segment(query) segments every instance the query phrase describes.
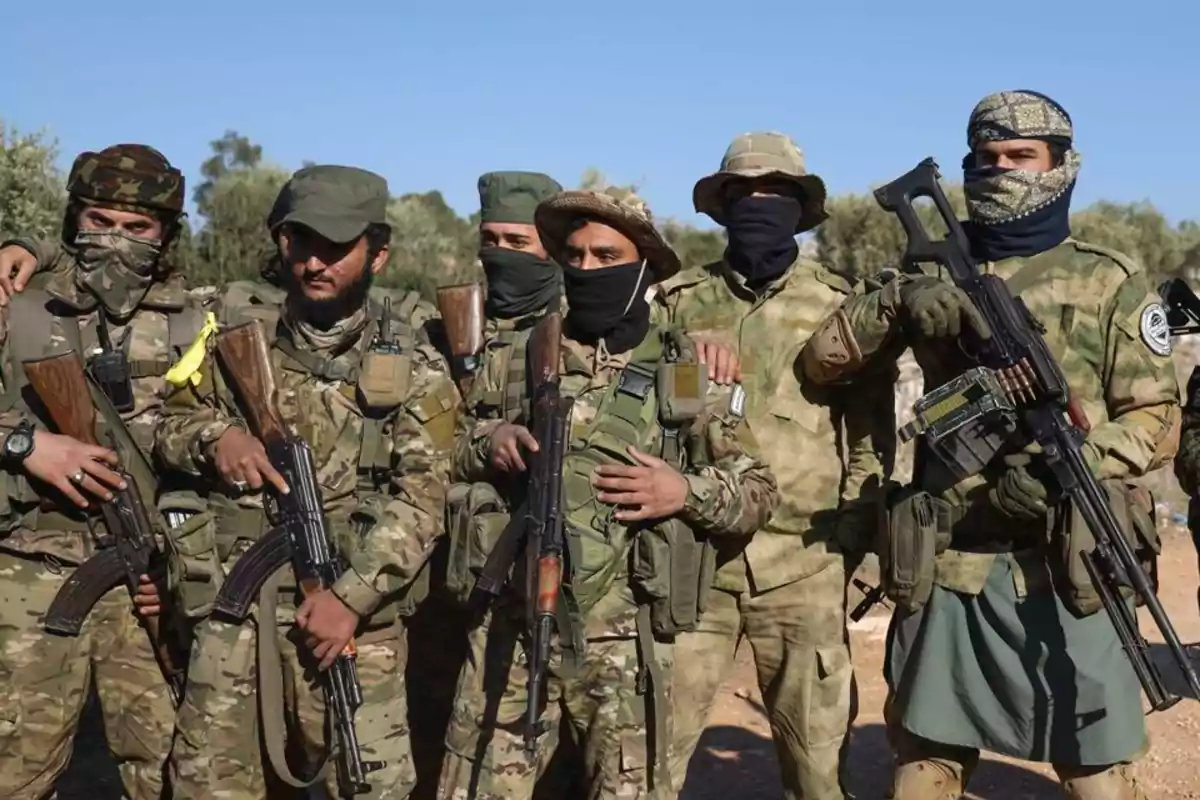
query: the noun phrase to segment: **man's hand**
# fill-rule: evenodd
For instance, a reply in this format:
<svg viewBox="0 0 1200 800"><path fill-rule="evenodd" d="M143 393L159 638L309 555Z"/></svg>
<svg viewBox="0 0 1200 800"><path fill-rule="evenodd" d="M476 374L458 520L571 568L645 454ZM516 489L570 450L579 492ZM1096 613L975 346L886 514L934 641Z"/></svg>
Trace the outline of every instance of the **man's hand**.
<svg viewBox="0 0 1200 800"><path fill-rule="evenodd" d="M491 433L489 449L489 461L494 470L504 473L524 472L527 468L520 451L522 446L532 453L540 450L535 439L528 429L522 426L510 423L502 423Z"/></svg>
<svg viewBox="0 0 1200 800"><path fill-rule="evenodd" d="M904 305L909 320L922 335L928 338L957 338L968 326L982 339L991 338L991 330L982 314L966 294L958 287L934 277L923 276L907 281L900 289L900 298Z"/></svg>
<svg viewBox="0 0 1200 800"><path fill-rule="evenodd" d="M693 337L697 350L697 355L700 363L708 366L708 378L720 385L727 385L741 381L743 377L738 357L732 348L718 342L698 337Z"/></svg>
<svg viewBox="0 0 1200 800"><path fill-rule="evenodd" d="M135 611L140 618L152 618L161 614L163 602L158 583L162 580L162 576L152 577L144 573L139 578L139 584L133 598Z"/></svg>
<svg viewBox="0 0 1200 800"><path fill-rule="evenodd" d="M1035 454L1030 452L1023 452L1003 457L1007 468L995 486L989 489L988 496L990 502L1007 516L1020 520L1030 520L1042 517L1048 513L1048 492L1044 484L1027 470Z"/></svg>
<svg viewBox="0 0 1200 800"><path fill-rule="evenodd" d="M0 249L0 306L7 306L11 297L23 291L29 280L36 271L37 265L35 257L22 247L12 244Z"/></svg>
<svg viewBox="0 0 1200 800"><path fill-rule="evenodd" d="M630 445L626 450L641 466L607 465L598 466L593 474L593 485L601 490L596 497L602 502L634 508L620 508L614 513L617 519L625 522L672 517L684 508L690 487L683 475L663 460L642 452Z"/></svg>
<svg viewBox="0 0 1200 800"><path fill-rule="evenodd" d="M350 642L359 623L359 616L331 591L322 590L307 596L295 615L295 623L306 635L305 642L319 662L319 669L323 671L328 669Z"/></svg>
<svg viewBox="0 0 1200 800"><path fill-rule="evenodd" d="M24 461L22 467L27 474L53 487L82 509L90 505L83 492L100 501L112 500L112 489L123 490L126 486L124 479L112 469L118 466L119 461L116 453L106 448L85 443L70 437L38 429L34 434L34 449Z"/></svg>
<svg viewBox="0 0 1200 800"><path fill-rule="evenodd" d="M235 426L229 428L213 443L211 456L213 464L222 479L238 490L255 492L261 490L265 482L270 482L282 495L291 492L283 476L272 466L261 442L242 429Z"/></svg>

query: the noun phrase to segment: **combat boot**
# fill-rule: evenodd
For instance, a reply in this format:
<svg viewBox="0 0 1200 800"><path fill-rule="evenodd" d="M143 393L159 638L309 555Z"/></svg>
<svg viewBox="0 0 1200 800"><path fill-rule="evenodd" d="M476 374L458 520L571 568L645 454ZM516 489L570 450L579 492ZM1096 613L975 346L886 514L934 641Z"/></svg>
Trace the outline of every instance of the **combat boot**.
<svg viewBox="0 0 1200 800"><path fill-rule="evenodd" d="M1142 791L1132 773L1130 764L1117 764L1106 767L1088 767L1055 765L1055 770L1062 784L1067 797L1071 800L1148 800L1146 794Z"/></svg>

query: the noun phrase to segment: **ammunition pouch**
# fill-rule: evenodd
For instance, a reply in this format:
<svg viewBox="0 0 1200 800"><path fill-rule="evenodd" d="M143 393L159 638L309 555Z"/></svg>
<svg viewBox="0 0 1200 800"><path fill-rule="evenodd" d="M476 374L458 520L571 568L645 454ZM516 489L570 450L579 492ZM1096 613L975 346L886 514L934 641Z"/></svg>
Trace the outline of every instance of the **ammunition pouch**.
<svg viewBox="0 0 1200 800"><path fill-rule="evenodd" d="M916 611L923 607L931 595L935 577L935 558L949 547L955 517L953 508L949 503L921 490L906 487L888 505L877 551L880 562L880 572L886 596L898 605L910 611Z"/></svg>
<svg viewBox="0 0 1200 800"><path fill-rule="evenodd" d="M1074 506L1070 505L1063 513L1053 515L1051 540L1059 557L1052 560L1060 596L1073 612L1081 616L1092 615L1104 607L1083 560L1083 554L1093 552L1096 543L1094 535ZM1162 549L1157 529L1153 496L1145 487L1123 480L1115 479L1101 482L1120 528L1152 585L1157 587L1157 558ZM1126 598L1136 596L1131 586L1121 585L1121 595Z"/></svg>
<svg viewBox="0 0 1200 800"><path fill-rule="evenodd" d="M178 603L179 610L189 619L208 617L226 576L218 549L217 522L206 501L194 493L181 491L165 494L158 503L158 510L169 522L165 536L168 553L169 586Z"/></svg>
<svg viewBox="0 0 1200 800"><path fill-rule="evenodd" d="M412 356L410 352L399 353L368 351L363 357L360 365L357 386L359 401L363 408L374 413L385 413L402 404L408 397L411 386L412 374Z"/></svg>
<svg viewBox="0 0 1200 800"><path fill-rule="evenodd" d="M665 362L658 365L656 370L655 381L659 405L659 419L664 426L678 426L694 420L703 412L707 390L707 371L697 362Z"/></svg>
<svg viewBox="0 0 1200 800"><path fill-rule="evenodd" d="M445 528L449 541L445 581L447 593L457 601L466 604L478 577L510 519L507 505L492 484L480 482L471 484L454 484L447 494Z"/></svg>
<svg viewBox="0 0 1200 800"><path fill-rule="evenodd" d="M679 633L695 630L700 616L705 609L716 569L716 551L703 535L698 534L690 527L676 520L669 520L657 526L639 531L631 555L631 581L639 604L649 604L651 629L655 637L661 640L669 640Z"/></svg>

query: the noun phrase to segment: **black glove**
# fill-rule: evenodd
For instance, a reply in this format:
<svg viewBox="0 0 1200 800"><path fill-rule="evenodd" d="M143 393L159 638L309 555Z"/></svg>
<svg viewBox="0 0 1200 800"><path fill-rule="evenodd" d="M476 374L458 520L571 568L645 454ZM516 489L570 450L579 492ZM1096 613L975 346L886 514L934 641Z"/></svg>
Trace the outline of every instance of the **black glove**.
<svg viewBox="0 0 1200 800"><path fill-rule="evenodd" d="M968 296L960 289L952 284L934 277L923 276L908 280L899 288L899 295L908 319L922 335L928 338L957 338L963 330L963 320L982 339L991 338L991 332L986 320Z"/></svg>
<svg viewBox="0 0 1200 800"><path fill-rule="evenodd" d="M990 503L1007 516L1021 520L1031 520L1045 516L1048 511L1047 501L1048 491L1043 483L1028 471L1028 467L1032 460L1032 456L1026 452L1003 457L1008 468L994 487L989 489L988 496Z"/></svg>

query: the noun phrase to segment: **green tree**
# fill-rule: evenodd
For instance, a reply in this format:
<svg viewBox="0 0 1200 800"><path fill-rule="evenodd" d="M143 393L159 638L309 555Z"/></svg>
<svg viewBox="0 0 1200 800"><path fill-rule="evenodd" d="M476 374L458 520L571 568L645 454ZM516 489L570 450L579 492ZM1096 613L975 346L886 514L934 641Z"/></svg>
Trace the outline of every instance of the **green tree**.
<svg viewBox="0 0 1200 800"><path fill-rule="evenodd" d="M23 135L0 119L0 239L21 236L57 236L61 228L65 205L64 177L55 166L57 143L40 133Z"/></svg>
<svg viewBox="0 0 1200 800"><path fill-rule="evenodd" d="M437 190L423 193L410 193L391 199L388 210L388 219L392 229L391 251L388 265L380 278L380 285L419 290L425 298L434 298L436 286L482 279L482 272L477 263L476 254L478 246L476 226L457 215Z"/></svg>
<svg viewBox="0 0 1200 800"><path fill-rule="evenodd" d="M1073 215L1071 224L1073 235L1081 240L1115 249L1138 260L1155 281L1182 274L1185 264L1193 263L1195 250L1200 244L1200 227L1191 222L1186 222L1177 227L1171 225L1162 213L1149 202L1119 204L1107 201L1100 201Z"/></svg>
<svg viewBox="0 0 1200 800"><path fill-rule="evenodd" d="M227 130L222 137L209 143L214 154L202 163L200 171L205 180L194 189L193 198L199 207L204 205L208 195L217 181L232 171L256 168L262 162L262 147L233 130Z"/></svg>

